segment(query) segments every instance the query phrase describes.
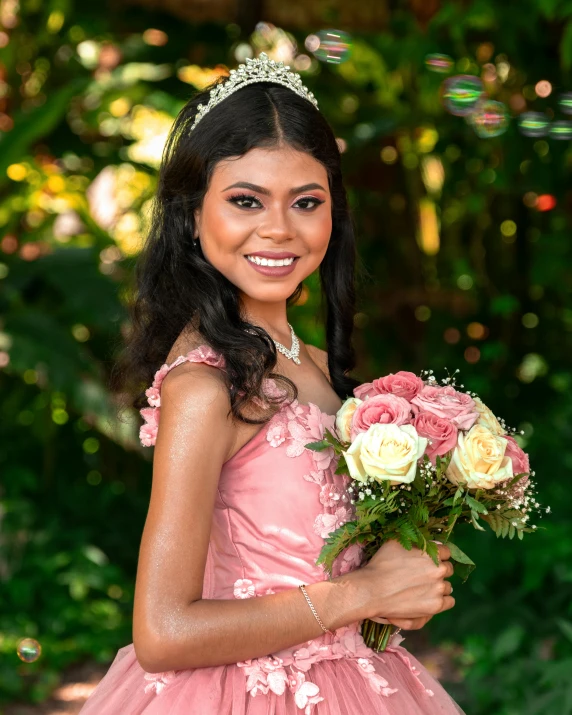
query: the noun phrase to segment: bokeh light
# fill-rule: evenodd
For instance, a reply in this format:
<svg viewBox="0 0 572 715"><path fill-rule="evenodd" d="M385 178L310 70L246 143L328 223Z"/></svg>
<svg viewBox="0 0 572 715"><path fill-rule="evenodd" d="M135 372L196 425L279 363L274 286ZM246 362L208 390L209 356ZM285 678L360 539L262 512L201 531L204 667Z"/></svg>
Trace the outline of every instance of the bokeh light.
<svg viewBox="0 0 572 715"><path fill-rule="evenodd" d="M443 336L444 340L449 344L455 344L459 342L461 337L460 331L457 328L451 327L445 330Z"/></svg>
<svg viewBox="0 0 572 715"><path fill-rule="evenodd" d="M443 82L441 90L441 100L446 110L450 113L456 116L467 116L472 113L479 99L483 93L483 84L480 78L470 75L458 75L447 79Z"/></svg>
<svg viewBox="0 0 572 715"><path fill-rule="evenodd" d="M391 146L386 146L381 149L380 155L381 159L384 163L391 165L395 163L398 158L398 153L395 147Z"/></svg>
<svg viewBox="0 0 572 715"><path fill-rule="evenodd" d="M42 650L39 642L32 638L24 638L18 642L16 651L19 659L26 663L31 663L36 661L41 655Z"/></svg>
<svg viewBox="0 0 572 715"><path fill-rule="evenodd" d="M426 55L425 62L427 69L433 72L445 74L450 72L454 64L454 60L446 54L434 53Z"/></svg>
<svg viewBox="0 0 572 715"><path fill-rule="evenodd" d="M550 126L549 130L549 134L550 138L560 140L568 140L572 139L572 121L568 120L560 120L558 121L554 121Z"/></svg>
<svg viewBox="0 0 572 715"><path fill-rule="evenodd" d="M475 364L480 360L481 354L479 349L475 346L470 346L466 348L464 353L464 357L467 362L471 364Z"/></svg>
<svg viewBox="0 0 572 715"><path fill-rule="evenodd" d="M563 93L560 97L559 103L561 110L566 114L572 114L572 92Z"/></svg>
<svg viewBox="0 0 572 715"><path fill-rule="evenodd" d="M510 119L506 105L504 103L489 99L481 99L476 104L473 112L469 115L468 119L476 134L482 138L490 138L498 136L504 133L507 129L509 125Z"/></svg>
<svg viewBox="0 0 572 715"><path fill-rule="evenodd" d="M319 42L317 49L312 50L317 59L323 62L334 64L339 64L346 61L351 56L351 36L344 31L332 29L318 31L317 35Z"/></svg>
<svg viewBox="0 0 572 715"><path fill-rule="evenodd" d="M480 322L471 322L467 327L467 335L471 338L475 340L482 340L486 338L490 330Z"/></svg>
<svg viewBox="0 0 572 715"><path fill-rule="evenodd" d="M557 200L553 195L547 194L539 195L536 202L536 207L538 211L544 212L549 211L555 208L557 204Z"/></svg>
<svg viewBox="0 0 572 715"><path fill-rule="evenodd" d="M518 122L519 130L524 136L535 137L545 136L548 132L549 125L550 123L548 118L543 112L534 112L530 111L521 114Z"/></svg>
<svg viewBox="0 0 572 715"><path fill-rule="evenodd" d="M535 86L535 91L538 97L545 98L549 96L552 91L552 87L551 83L546 80L540 80Z"/></svg>

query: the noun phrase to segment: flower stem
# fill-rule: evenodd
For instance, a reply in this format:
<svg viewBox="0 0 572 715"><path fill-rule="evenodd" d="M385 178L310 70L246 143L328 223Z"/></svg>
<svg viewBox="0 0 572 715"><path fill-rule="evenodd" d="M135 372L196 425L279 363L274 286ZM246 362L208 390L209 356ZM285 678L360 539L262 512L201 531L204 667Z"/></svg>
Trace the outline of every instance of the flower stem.
<svg viewBox="0 0 572 715"><path fill-rule="evenodd" d="M377 652L384 652L395 630L394 626L390 624L382 624L366 619L362 623L361 633L366 645Z"/></svg>

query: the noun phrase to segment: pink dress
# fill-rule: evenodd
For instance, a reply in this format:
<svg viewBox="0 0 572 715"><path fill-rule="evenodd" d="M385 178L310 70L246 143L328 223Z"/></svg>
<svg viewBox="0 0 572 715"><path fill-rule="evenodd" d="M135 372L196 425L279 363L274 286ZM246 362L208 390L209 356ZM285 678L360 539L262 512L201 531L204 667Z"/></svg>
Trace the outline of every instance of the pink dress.
<svg viewBox="0 0 572 715"><path fill-rule="evenodd" d="M81 710L81 715L298 715L416 715L464 713L426 669L400 645L402 637L396 634L385 652L379 654L365 645L357 622L284 650L233 664L154 673L142 670L131 643L119 649L111 666ZM335 474L336 462L333 450L316 452L305 448L306 443L322 439L325 427L334 430L335 416L321 412L315 404L304 405L296 401L282 408L224 465L220 477L204 576L203 599L256 598L329 578L325 570L314 563L329 532L352 518L354 507L346 490L350 478ZM205 345L158 369L152 386L146 391L149 407L140 410L145 421L139 434L145 446L154 445L158 426L161 382L169 370L185 361L203 362L224 370L224 358ZM352 570L361 565L362 548L353 544L335 560L333 577ZM277 389L274 381L268 380L264 386L268 395Z"/></svg>

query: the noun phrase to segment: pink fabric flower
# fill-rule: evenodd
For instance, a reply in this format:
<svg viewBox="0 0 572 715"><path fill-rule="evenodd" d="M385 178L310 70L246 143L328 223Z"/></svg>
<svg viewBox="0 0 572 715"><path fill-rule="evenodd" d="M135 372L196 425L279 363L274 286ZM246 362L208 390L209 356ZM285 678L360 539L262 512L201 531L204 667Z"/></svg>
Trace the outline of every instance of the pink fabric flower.
<svg viewBox="0 0 572 715"><path fill-rule="evenodd" d="M341 505L333 514L326 513L322 513L317 516L314 523L314 532L325 540L331 531L332 532L351 519L352 511Z"/></svg>
<svg viewBox="0 0 572 715"><path fill-rule="evenodd" d="M473 399L468 394L460 392L449 386L443 387L426 385L417 396L411 400L415 412L430 412L444 419L450 420L458 429L469 430L474 424L479 416Z"/></svg>
<svg viewBox="0 0 572 715"><path fill-rule="evenodd" d="M243 599L252 597L256 595L256 591L255 587L250 579L237 579L234 584L234 591L233 591L235 598Z"/></svg>
<svg viewBox="0 0 572 715"><path fill-rule="evenodd" d="M153 407L160 407L160 392L158 388L152 386L147 389L145 393L148 399L148 404Z"/></svg>
<svg viewBox="0 0 572 715"><path fill-rule="evenodd" d="M403 398L410 401L423 389L424 385L423 380L411 372L403 371L398 372L363 384L355 388L353 392L354 396L363 400L378 394L392 394Z"/></svg>
<svg viewBox="0 0 572 715"><path fill-rule="evenodd" d="M153 673L145 673L144 679L151 682L145 686L144 691L146 693L154 689L157 695L171 682L177 677L176 671L165 671L167 672Z"/></svg>
<svg viewBox="0 0 572 715"><path fill-rule="evenodd" d="M144 418L145 422L140 428L139 436L141 443L145 446L152 446L155 444L158 430L160 411L160 407L148 407L140 410L141 416Z"/></svg>
<svg viewBox="0 0 572 715"><path fill-rule="evenodd" d="M319 498L322 504L327 507L337 507L343 502L349 501L347 495L344 489L334 484L326 483L321 487Z"/></svg>
<svg viewBox="0 0 572 715"><path fill-rule="evenodd" d="M458 429L452 422L447 419L442 418L431 412L419 412L413 421L413 425L420 436L428 439L428 444L426 449L426 453L434 464L437 456L442 456L451 450L456 446L457 442Z"/></svg>
<svg viewBox="0 0 572 715"><path fill-rule="evenodd" d="M354 570L360 566L363 558L364 545L356 543L346 547L340 556L342 557L339 571L339 575L345 574Z"/></svg>
<svg viewBox="0 0 572 715"><path fill-rule="evenodd" d="M353 416L351 430L351 440L353 441L359 433L367 431L370 426L374 424L395 424L399 426L408 423L411 418L411 404L404 398L389 394L380 394L369 398L357 406Z"/></svg>
<svg viewBox="0 0 572 715"><path fill-rule="evenodd" d="M324 698L319 695L320 690L317 685L309 681L305 681L295 692L294 697L297 707L304 710L304 715L311 715L314 705L324 700Z"/></svg>
<svg viewBox="0 0 572 715"><path fill-rule="evenodd" d="M277 421L269 426L266 434L266 438L272 447L277 447L281 444L286 440L287 434L286 426L282 421Z"/></svg>
<svg viewBox="0 0 572 715"><path fill-rule="evenodd" d="M513 474L515 475L523 473L529 474L530 468L529 457L518 444L514 437L507 435L503 437L508 443L506 447L505 456L511 458L513 467Z"/></svg>

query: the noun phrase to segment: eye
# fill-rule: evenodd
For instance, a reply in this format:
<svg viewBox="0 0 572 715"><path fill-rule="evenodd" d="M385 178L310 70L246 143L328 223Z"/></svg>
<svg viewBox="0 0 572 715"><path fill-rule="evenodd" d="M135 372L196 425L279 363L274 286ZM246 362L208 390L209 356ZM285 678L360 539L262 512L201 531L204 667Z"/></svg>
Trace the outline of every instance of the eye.
<svg viewBox="0 0 572 715"><path fill-rule="evenodd" d="M294 205L305 204L298 207L307 211L312 210L316 208L320 205L324 203L324 201L316 198L317 197L313 197L307 196L309 197L303 197L298 200Z"/></svg>
<svg viewBox="0 0 572 715"><path fill-rule="evenodd" d="M263 206L260 202L256 197L252 195L240 194L240 195L231 196L227 200L232 203L233 203L242 208L249 209L256 208L260 208Z"/></svg>

